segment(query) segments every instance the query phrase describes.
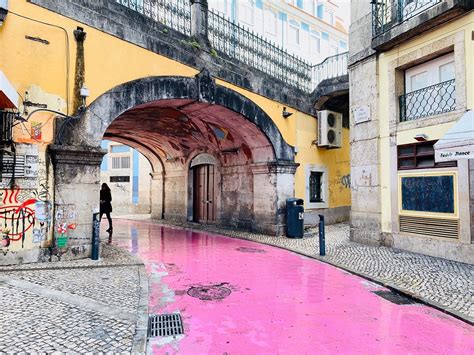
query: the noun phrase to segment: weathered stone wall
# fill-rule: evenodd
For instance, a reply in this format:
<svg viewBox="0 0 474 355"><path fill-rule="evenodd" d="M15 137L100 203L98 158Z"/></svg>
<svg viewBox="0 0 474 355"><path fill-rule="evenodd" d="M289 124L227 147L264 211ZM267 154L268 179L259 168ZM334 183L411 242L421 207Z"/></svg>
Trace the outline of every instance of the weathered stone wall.
<svg viewBox="0 0 474 355"><path fill-rule="evenodd" d="M369 1L353 1L351 10L352 21L350 33L349 77L350 89L350 116L351 172L351 239L358 242L375 245L379 245L381 241L381 226L379 152L379 122L377 117L378 77L376 56L370 47L371 41L371 6ZM364 105L368 107L370 114L369 120L361 123L356 123L353 114L355 109Z"/></svg>

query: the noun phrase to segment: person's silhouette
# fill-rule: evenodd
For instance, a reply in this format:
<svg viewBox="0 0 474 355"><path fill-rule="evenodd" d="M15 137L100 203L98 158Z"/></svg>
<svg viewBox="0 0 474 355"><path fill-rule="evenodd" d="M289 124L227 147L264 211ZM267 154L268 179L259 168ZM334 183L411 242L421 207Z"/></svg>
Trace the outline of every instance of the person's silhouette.
<svg viewBox="0 0 474 355"><path fill-rule="evenodd" d="M109 225L109 229L108 227L107 232L111 232L113 229L112 224L112 220L110 214L112 211L112 207L111 202L112 200L111 191L107 184L103 183L101 187L100 194L100 221L102 220L103 214L105 214L107 218Z"/></svg>

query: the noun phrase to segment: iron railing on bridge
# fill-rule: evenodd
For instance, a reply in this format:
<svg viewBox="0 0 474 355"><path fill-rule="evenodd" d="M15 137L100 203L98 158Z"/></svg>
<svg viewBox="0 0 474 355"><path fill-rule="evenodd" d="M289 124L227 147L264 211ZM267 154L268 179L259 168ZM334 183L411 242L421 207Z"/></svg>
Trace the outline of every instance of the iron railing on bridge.
<svg viewBox="0 0 474 355"><path fill-rule="evenodd" d="M177 31L187 35L191 35L191 15L190 0L114 0L117 2L152 19L165 25Z"/></svg>
<svg viewBox="0 0 474 355"><path fill-rule="evenodd" d="M400 118L400 122L408 121L431 116L447 112L454 111L456 107L455 88L455 78L441 83L424 88L399 96Z"/></svg>
<svg viewBox="0 0 474 355"><path fill-rule="evenodd" d="M372 0L372 16L373 38L387 31L401 23L409 19L414 17L443 1L441 0Z"/></svg>
<svg viewBox="0 0 474 355"><path fill-rule="evenodd" d="M305 90L309 89L311 80L310 73L310 65L303 60L291 54L260 36L226 18L222 15L214 11L210 10L208 16L208 26L209 40L211 44L215 49L252 67L260 70L293 86L298 86Z"/></svg>
<svg viewBox="0 0 474 355"><path fill-rule="evenodd" d="M247 28L230 20L223 15L212 10L208 10L208 37L212 47L219 52L236 59L251 67L255 68L290 85L298 88L306 92L312 92L321 81L347 74L347 65L348 53L338 54L327 58L321 63L313 65L298 57L289 53L277 45ZM189 0L114 0L117 2L152 19L189 36L191 35L191 13Z"/></svg>

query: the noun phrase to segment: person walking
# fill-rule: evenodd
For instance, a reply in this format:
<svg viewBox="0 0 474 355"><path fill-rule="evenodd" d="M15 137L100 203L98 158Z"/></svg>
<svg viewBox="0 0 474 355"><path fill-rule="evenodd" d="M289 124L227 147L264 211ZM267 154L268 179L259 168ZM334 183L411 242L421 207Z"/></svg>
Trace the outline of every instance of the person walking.
<svg viewBox="0 0 474 355"><path fill-rule="evenodd" d="M102 220L103 214L105 214L107 218L109 224L109 228L105 231L109 232L112 232L113 229L112 224L112 220L110 214L112 211L112 207L111 202L112 200L111 191L107 184L103 183L101 187L100 194L100 221Z"/></svg>

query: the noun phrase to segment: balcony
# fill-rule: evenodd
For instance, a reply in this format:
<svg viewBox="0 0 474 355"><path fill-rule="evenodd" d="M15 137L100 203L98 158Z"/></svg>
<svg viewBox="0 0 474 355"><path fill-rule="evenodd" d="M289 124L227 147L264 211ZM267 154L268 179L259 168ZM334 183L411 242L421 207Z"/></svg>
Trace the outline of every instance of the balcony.
<svg viewBox="0 0 474 355"><path fill-rule="evenodd" d="M455 79L447 81L418 90L399 96L400 122L410 121L456 110Z"/></svg>
<svg viewBox="0 0 474 355"><path fill-rule="evenodd" d="M419 34L437 26L463 14L474 8L474 1L470 0L372 0L372 48L378 50L387 50Z"/></svg>

